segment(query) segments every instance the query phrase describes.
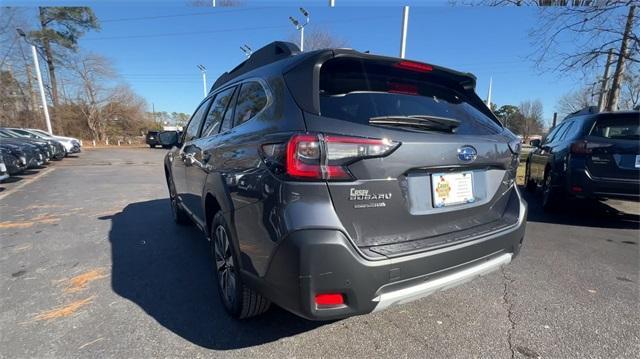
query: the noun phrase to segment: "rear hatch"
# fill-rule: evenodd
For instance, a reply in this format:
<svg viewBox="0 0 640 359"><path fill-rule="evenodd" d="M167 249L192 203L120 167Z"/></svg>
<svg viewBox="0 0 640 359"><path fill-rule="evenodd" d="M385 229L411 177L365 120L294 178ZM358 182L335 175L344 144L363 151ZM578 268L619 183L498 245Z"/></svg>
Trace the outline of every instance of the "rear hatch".
<svg viewBox="0 0 640 359"><path fill-rule="evenodd" d="M593 177L617 180L638 180L640 175L640 119L637 112L633 113L613 113L600 115L595 122L583 146L587 149L586 166Z"/></svg>
<svg viewBox="0 0 640 359"><path fill-rule="evenodd" d="M325 62L320 69L319 96L320 116L306 114L308 131L385 140L398 145L393 152L384 156L359 160L345 166L353 177L352 181L327 181L336 213L352 239L367 255L391 257L415 251L444 246L515 224L518 216L519 204L513 185L518 161L519 142L512 133L504 129L473 91L460 82L460 77L429 65L407 61L338 57Z"/></svg>

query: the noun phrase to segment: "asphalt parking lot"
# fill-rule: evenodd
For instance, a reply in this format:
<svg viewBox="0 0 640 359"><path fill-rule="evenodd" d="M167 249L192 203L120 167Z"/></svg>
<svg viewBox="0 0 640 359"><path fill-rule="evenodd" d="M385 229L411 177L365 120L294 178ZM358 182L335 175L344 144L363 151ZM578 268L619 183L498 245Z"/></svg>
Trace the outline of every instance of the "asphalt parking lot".
<svg viewBox="0 0 640 359"><path fill-rule="evenodd" d="M640 350L639 263L639 220L637 204L623 204L626 215L604 204L578 203L553 216L542 213L537 200L529 197L530 216L522 255L507 268L454 289L388 311L328 323L308 322L273 306L266 315L239 323L226 316L215 290L206 241L195 227L178 227L172 223L162 166L163 149L91 149L8 185L0 193L0 329L0 357L8 357L248 357L361 357L365 356L526 358L533 357L635 357Z"/></svg>

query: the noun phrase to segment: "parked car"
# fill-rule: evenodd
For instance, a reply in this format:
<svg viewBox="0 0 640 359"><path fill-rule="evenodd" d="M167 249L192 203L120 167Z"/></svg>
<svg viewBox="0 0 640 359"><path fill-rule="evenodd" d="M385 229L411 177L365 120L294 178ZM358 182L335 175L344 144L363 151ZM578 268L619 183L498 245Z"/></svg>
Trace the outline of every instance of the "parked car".
<svg viewBox="0 0 640 359"><path fill-rule="evenodd" d="M554 209L558 204L571 197L599 199L614 198L640 200L640 112L636 111L595 113L591 110L587 109L568 116L542 140L530 141L536 149L530 153L526 163L525 183L527 188L532 191L540 189L542 193L542 204L545 209Z"/></svg>
<svg viewBox="0 0 640 359"><path fill-rule="evenodd" d="M0 149L0 182L1 182L9 178L10 176L7 169L4 158L5 158L5 152L6 151L1 148Z"/></svg>
<svg viewBox="0 0 640 359"><path fill-rule="evenodd" d="M158 131L148 131L146 135L145 142L151 147L149 148L154 148L161 143L158 142Z"/></svg>
<svg viewBox="0 0 640 359"><path fill-rule="evenodd" d="M174 139L179 138L181 135L181 131L168 130L166 131L162 131L158 133L157 139L158 145L162 146L163 148L168 149L172 147L174 143Z"/></svg>
<svg viewBox="0 0 640 359"><path fill-rule="evenodd" d="M0 138L13 141L24 142L37 145L40 150L45 152L46 159L45 163L52 159L60 160L60 159L64 158L65 153L64 148L59 142L52 140L47 140L35 138L27 137L14 132L12 130L4 128L0 128Z"/></svg>
<svg viewBox="0 0 640 359"><path fill-rule="evenodd" d="M4 163L7 168L7 172L11 175L16 175L22 173L26 169L28 164L27 155L21 148L21 146L5 143L2 141L0 141L0 151L2 151Z"/></svg>
<svg viewBox="0 0 640 359"><path fill-rule="evenodd" d="M66 152L65 156L69 154L72 154L81 152L81 145L79 140L71 137L67 137L61 136L51 135L44 131L37 129L25 129L11 128L11 130L17 133L35 138L45 139L50 140L55 140L61 143L64 147Z"/></svg>
<svg viewBox="0 0 640 359"><path fill-rule="evenodd" d="M43 165L49 161L48 154L47 145L40 144L36 143L32 143L23 139L4 138L0 133L0 138L3 143L16 145L28 148L34 152L32 157L26 156L31 159L29 160L28 168L34 168ZM26 149L27 153L29 153Z"/></svg>
<svg viewBox="0 0 640 359"><path fill-rule="evenodd" d="M194 112L184 132L166 156L164 164L172 212L176 223L194 222L210 239L221 302L233 317L244 318L263 313L272 302L300 316L316 320L328 320L373 312L420 298L496 270L510 262L519 253L524 235L527 209L515 183L520 141L500 123L475 92L475 76L434 65L342 49L328 49L302 53L291 43L275 42L261 49L231 71L222 75Z"/></svg>

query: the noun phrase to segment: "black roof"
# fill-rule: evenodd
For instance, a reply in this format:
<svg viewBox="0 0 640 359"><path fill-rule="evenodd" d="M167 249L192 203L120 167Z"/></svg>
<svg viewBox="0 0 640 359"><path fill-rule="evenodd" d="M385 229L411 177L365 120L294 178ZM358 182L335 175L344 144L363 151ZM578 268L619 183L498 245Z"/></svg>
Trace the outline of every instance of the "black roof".
<svg viewBox="0 0 640 359"><path fill-rule="evenodd" d="M224 73L216 80L211 89L213 90L220 86L241 75L259 67L299 54L300 50L297 45L289 42L275 41L261 48L255 52L247 59L230 71Z"/></svg>

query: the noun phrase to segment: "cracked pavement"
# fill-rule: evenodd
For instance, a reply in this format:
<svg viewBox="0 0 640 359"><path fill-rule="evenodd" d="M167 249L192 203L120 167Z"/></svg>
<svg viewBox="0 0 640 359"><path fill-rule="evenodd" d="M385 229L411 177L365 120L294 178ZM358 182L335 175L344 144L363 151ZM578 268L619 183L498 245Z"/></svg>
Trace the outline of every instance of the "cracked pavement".
<svg viewBox="0 0 640 359"><path fill-rule="evenodd" d="M162 168L163 149L94 149L49 166L56 169L18 189L18 183L6 184L0 200L0 329L0 357L355 357L440 357L535 358L634 357L640 350L640 312L638 305L639 239L637 202L622 207L637 214L621 214L604 205L580 203L552 216L541 212L538 199L526 194L531 209L525 242L520 256L503 270L421 300L375 314L326 323L308 322L275 307L259 318L238 322L227 318L217 298L204 236L193 227L179 227L172 224Z"/></svg>

